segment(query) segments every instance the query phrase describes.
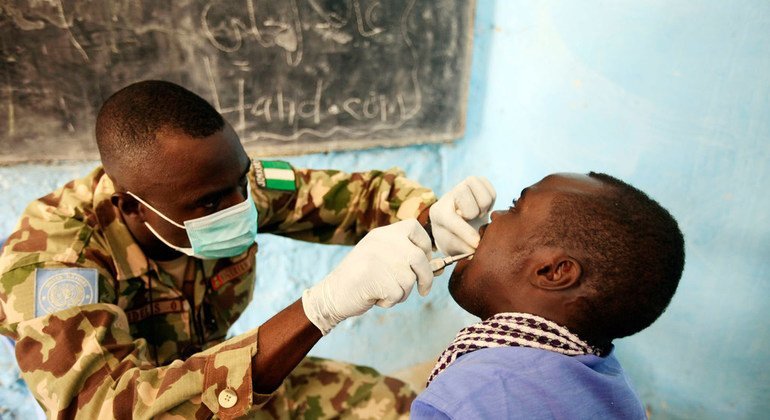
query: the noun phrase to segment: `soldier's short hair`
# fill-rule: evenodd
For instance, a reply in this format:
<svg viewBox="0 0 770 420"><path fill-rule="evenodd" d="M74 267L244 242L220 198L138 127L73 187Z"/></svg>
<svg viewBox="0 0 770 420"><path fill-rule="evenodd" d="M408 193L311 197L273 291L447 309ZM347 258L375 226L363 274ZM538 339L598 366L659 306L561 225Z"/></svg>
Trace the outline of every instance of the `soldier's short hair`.
<svg viewBox="0 0 770 420"><path fill-rule="evenodd" d="M545 244L580 250L584 257L582 263L587 286L595 292L574 319L583 330L592 331L593 335L610 339L624 337L640 331L652 324L664 311L672 299L682 274L685 257L683 236L676 221L668 211L642 191L610 175L591 172L589 176L603 182L607 187L600 197L577 194L565 194L554 199L547 222L546 237L541 239Z"/></svg>
<svg viewBox="0 0 770 420"><path fill-rule="evenodd" d="M98 148L102 162L109 174L111 168L118 170L125 167L142 168L142 163L154 157L157 144L156 134L161 130L179 130L194 138L206 137L224 128L225 122L221 115L204 99L192 92L174 83L158 80L146 80L129 85L118 91L105 101L100 110L97 117L95 134Z"/></svg>

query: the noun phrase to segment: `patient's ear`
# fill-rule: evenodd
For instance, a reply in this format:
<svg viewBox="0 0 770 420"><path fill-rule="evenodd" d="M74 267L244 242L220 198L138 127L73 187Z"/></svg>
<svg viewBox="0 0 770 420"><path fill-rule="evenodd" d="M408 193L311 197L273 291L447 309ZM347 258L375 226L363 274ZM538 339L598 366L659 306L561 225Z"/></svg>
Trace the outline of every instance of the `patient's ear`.
<svg viewBox="0 0 770 420"><path fill-rule="evenodd" d="M572 257L562 252L552 252L540 259L536 265L534 275L530 277L532 286L547 290L561 290L569 288L577 284L581 278L582 274L582 267L579 261Z"/></svg>

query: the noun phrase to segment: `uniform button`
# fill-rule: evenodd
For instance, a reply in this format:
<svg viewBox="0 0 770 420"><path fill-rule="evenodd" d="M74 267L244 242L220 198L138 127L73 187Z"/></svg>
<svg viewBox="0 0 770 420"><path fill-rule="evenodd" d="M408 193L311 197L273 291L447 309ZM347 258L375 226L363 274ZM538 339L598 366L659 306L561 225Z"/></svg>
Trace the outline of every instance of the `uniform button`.
<svg viewBox="0 0 770 420"><path fill-rule="evenodd" d="M238 398L236 393L231 389L226 389L221 391L218 397L218 402L221 408L230 408L234 406L237 402Z"/></svg>

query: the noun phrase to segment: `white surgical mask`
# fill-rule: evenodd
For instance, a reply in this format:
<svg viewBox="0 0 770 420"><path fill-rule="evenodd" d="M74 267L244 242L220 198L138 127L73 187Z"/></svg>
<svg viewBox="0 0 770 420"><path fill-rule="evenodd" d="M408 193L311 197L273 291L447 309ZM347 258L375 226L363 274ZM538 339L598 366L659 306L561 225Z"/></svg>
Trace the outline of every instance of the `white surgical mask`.
<svg viewBox="0 0 770 420"><path fill-rule="evenodd" d="M215 259L236 256L246 251L256 240L258 212L250 194L250 188L247 186L247 198L242 202L212 214L198 218L184 221L184 225L178 223L168 217L131 192L126 192L145 206L170 223L186 231L191 245L189 248L180 247L172 244L164 238L151 226L145 221L145 226L161 241L169 247L190 256L202 259Z"/></svg>

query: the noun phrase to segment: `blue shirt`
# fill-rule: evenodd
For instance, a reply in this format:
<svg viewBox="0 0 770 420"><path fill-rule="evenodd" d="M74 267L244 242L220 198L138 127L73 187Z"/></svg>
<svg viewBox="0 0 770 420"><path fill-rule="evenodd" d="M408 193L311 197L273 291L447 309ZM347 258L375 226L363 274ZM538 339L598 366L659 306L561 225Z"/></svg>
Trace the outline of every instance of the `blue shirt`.
<svg viewBox="0 0 770 420"><path fill-rule="evenodd" d="M501 347L478 350L462 356L434 379L424 392L420 394L410 407L412 419L604 419L645 419L646 415L642 405L629 383L625 373L612 353L604 358L591 355L577 356L567 356L549 351L523 347Z"/></svg>

